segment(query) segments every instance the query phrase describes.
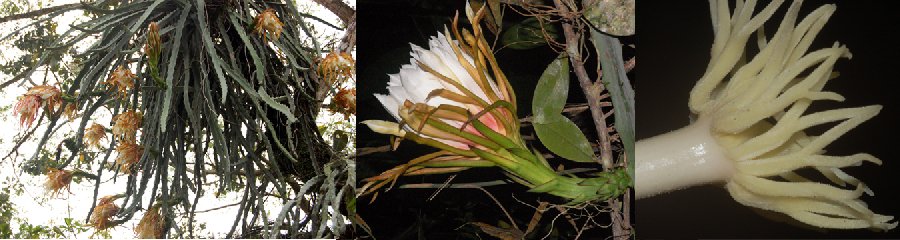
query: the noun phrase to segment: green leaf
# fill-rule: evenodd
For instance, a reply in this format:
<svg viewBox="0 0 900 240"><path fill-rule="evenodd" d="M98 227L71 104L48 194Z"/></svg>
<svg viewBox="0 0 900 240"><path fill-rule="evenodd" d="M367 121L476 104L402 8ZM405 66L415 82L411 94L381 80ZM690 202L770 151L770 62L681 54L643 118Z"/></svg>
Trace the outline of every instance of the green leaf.
<svg viewBox="0 0 900 240"><path fill-rule="evenodd" d="M168 126L168 116L170 107L172 102L174 87L174 78L175 66L178 61L177 58L180 48L182 36L186 21L191 9L186 7L182 12L179 20L176 26L175 40L169 60L167 71L166 83L163 85L172 86L170 87L166 87L164 100L163 101L163 108L160 114L160 126L161 132L165 133Z"/></svg>
<svg viewBox="0 0 900 240"><path fill-rule="evenodd" d="M570 120L562 115L562 111L566 104L566 99L569 94L569 61L565 54L560 54L544 71L534 90L534 97L531 104L531 109L534 114L534 130L543 144L555 154L570 160L578 162L593 162L594 151L591 149L591 145L578 127Z"/></svg>
<svg viewBox="0 0 900 240"><path fill-rule="evenodd" d="M569 119L560 115L555 119L548 123L543 123L533 122L535 131L543 144L551 151L555 154L567 159L578 162L594 162L592 149L586 137L577 126Z"/></svg>
<svg viewBox="0 0 900 240"><path fill-rule="evenodd" d="M556 29L553 26L546 22L541 23L537 18L529 18L508 28L502 35L501 40L502 45L513 49L524 50L530 49L546 45L545 34L551 39L555 39L559 36Z"/></svg>
<svg viewBox="0 0 900 240"><path fill-rule="evenodd" d="M256 71L254 71L257 81L264 81L266 72L266 68L263 63L252 42L245 32L237 18L234 14L229 14L229 19L232 24L237 32L240 38L244 42L244 46L246 46L253 60L253 62L256 68ZM255 20L250 22L255 24Z"/></svg>
<svg viewBox="0 0 900 240"><path fill-rule="evenodd" d="M635 129L634 125L635 113L635 108L634 91L627 78L622 55L620 41L616 38L605 35L597 31L591 30L591 37L600 58L600 63L603 70L603 75L601 80L610 94L613 105L615 106L614 113L616 129L624 145L626 158L630 160L627 168L629 176L634 177L634 137Z"/></svg>
<svg viewBox="0 0 900 240"><path fill-rule="evenodd" d="M593 162L593 151L586 137L576 125L570 120L561 115L566 102L569 88L569 69L568 58L562 53L557 59L550 63L542 75L536 87L532 103L533 119L533 125L538 136L542 143L553 153L567 159L578 162Z"/></svg>
<svg viewBox="0 0 900 240"><path fill-rule="evenodd" d="M560 115L565 105L569 88L569 69L568 58L562 54L548 65L538 82L534 93L534 97L532 101L532 109L534 116L533 122L548 123L549 119Z"/></svg>
<svg viewBox="0 0 900 240"><path fill-rule="evenodd" d="M277 102L274 98L270 97L262 86L258 89L259 98L261 99L271 107L276 110L284 114L288 119L288 123L292 123L298 120L291 112L290 108L283 104Z"/></svg>
<svg viewBox="0 0 900 240"><path fill-rule="evenodd" d="M198 27L201 31L201 39L209 56L213 63L213 68L218 78L221 90L221 103L224 104L228 93L227 88L225 75L223 72L224 65L221 61L221 59L216 52L215 44L213 42L207 21L205 17L197 17ZM206 4L204 0L197 0L197 16L206 16Z"/></svg>

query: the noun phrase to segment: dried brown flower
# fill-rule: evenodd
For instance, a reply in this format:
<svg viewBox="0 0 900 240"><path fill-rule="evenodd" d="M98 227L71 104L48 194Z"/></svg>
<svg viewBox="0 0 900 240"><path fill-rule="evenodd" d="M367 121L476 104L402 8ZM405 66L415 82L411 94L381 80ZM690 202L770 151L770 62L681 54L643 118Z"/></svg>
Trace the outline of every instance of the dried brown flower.
<svg viewBox="0 0 900 240"><path fill-rule="evenodd" d="M93 227L98 230L104 230L112 226L110 223L111 218L119 212L119 208L113 201L118 198L115 196L107 196L100 199L91 216L89 223Z"/></svg>
<svg viewBox="0 0 900 240"><path fill-rule="evenodd" d="M55 196L59 194L63 189L69 190L71 181L73 175L71 171L58 169L54 168L48 168L47 179L44 185L46 190L50 192L51 196Z"/></svg>
<svg viewBox="0 0 900 240"><path fill-rule="evenodd" d="M99 124L95 123L89 127L85 129L84 134L84 139L86 146L98 148L100 147L99 141L104 138L106 138L106 128Z"/></svg>
<svg viewBox="0 0 900 240"><path fill-rule="evenodd" d="M115 119L115 124L112 128L113 135L119 139L120 141L135 142L137 130L141 127L142 121L142 114L133 110L129 110L116 116Z"/></svg>
<svg viewBox="0 0 900 240"><path fill-rule="evenodd" d="M144 150L143 146L137 144L133 142L127 141L122 141L116 148L118 155L116 161L120 168L120 171L125 173L132 174L131 167L139 161L142 155Z"/></svg>
<svg viewBox="0 0 900 240"><path fill-rule="evenodd" d="M277 40L280 36L282 32L284 24L279 20L274 9L270 8L264 11L257 16L255 22L255 27L254 31L262 37L265 42L267 38L267 34L271 33L274 37L273 36L272 40Z"/></svg>
<svg viewBox="0 0 900 240"><path fill-rule="evenodd" d="M149 209L148 209L134 230L137 238L146 239L159 239L163 238L164 228L164 221L160 213L160 204L156 204Z"/></svg>
<svg viewBox="0 0 900 240"><path fill-rule="evenodd" d="M339 84L343 83L347 79L352 78L355 71L355 62L350 53L344 52L331 52L326 57L319 60L318 67L318 73L325 81L328 86L331 86L336 83Z"/></svg>
<svg viewBox="0 0 900 240"><path fill-rule="evenodd" d="M339 112L345 115L345 119L348 119L350 115L354 115L356 112L356 89L340 89L334 97L334 111Z"/></svg>
<svg viewBox="0 0 900 240"><path fill-rule="evenodd" d="M119 65L109 76L105 83L106 84L117 89L118 96L121 98L126 98L128 89L135 87L134 86L134 80L137 76L130 71L130 70L123 65Z"/></svg>
<svg viewBox="0 0 900 240"><path fill-rule="evenodd" d="M55 87L47 85L40 85L30 88L24 95L20 97L15 107L14 115L18 115L20 119L20 124L29 127L36 117L38 109L43 105L46 106L46 109L51 111L61 104L62 101L61 96L61 92Z"/></svg>

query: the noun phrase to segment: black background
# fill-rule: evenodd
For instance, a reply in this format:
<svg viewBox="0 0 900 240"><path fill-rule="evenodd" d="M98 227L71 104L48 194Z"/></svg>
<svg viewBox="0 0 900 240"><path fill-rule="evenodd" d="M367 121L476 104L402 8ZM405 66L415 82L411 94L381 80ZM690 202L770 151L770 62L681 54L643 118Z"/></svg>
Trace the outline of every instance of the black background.
<svg viewBox="0 0 900 240"><path fill-rule="evenodd" d="M885 162L881 167L871 164L844 169L850 174L862 180L874 190L875 196L862 198L874 212L886 215L900 215L897 187L900 164L897 151L898 128L900 109L896 84L898 80L897 69L900 64L896 33L900 25L900 17L888 1L837 1L837 10L816 39L811 50L828 47L836 40L848 46L853 55L852 60L840 59L835 68L842 76L828 82L824 89L844 95L848 99L842 103L815 103L807 112L844 107L854 107L878 104L885 106L879 115L854 129L826 148L831 155L847 155L862 152L871 153ZM713 36L707 1L637 1L638 58L636 72L642 76L635 81L637 106L636 123L637 139L646 138L687 126L690 112L687 106L688 93L707 67ZM734 202L722 185L693 188L636 201L636 228L639 239L677 238L900 238L898 229L886 233L863 230L827 230L815 229L787 219L784 215L763 212ZM786 1L766 27L770 37L791 1ZM801 18L817 7L834 1L805 1L801 10ZM767 4L761 3L757 5L757 12Z"/></svg>

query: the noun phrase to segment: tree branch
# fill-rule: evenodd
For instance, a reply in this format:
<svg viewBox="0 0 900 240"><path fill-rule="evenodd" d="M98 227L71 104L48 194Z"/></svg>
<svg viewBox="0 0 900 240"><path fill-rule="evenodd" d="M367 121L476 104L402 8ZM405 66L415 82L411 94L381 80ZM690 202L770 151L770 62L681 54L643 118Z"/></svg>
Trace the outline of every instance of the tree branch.
<svg viewBox="0 0 900 240"><path fill-rule="evenodd" d="M355 46L356 38L355 30L356 26L356 14L354 13L351 18L347 28L345 34L340 43L339 48L340 51L348 52L352 50Z"/></svg>
<svg viewBox="0 0 900 240"><path fill-rule="evenodd" d="M350 23L356 12L353 8L348 5L341 0L313 0L317 3L323 6L330 11L339 17L345 24Z"/></svg>
<svg viewBox="0 0 900 240"><path fill-rule="evenodd" d="M343 23L347 26L345 34L338 48L339 51L348 52L352 50L355 45L356 39L355 32L356 22L356 11L342 0L313 0L324 7L339 17Z"/></svg>

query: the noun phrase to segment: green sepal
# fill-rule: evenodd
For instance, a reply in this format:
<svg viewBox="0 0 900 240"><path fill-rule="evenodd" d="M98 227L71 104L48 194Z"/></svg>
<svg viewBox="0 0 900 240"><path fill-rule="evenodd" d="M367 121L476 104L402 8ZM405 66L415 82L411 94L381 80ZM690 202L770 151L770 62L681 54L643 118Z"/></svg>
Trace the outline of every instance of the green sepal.
<svg viewBox="0 0 900 240"><path fill-rule="evenodd" d="M507 169L508 171L517 169L518 165L514 161L494 154L477 148L471 148L470 150L483 159L490 161L498 165Z"/></svg>
<svg viewBox="0 0 900 240"><path fill-rule="evenodd" d="M500 145L490 140L474 134L468 132L462 131L440 120L426 119L426 124L436 128L439 130L461 137L480 145L495 150L500 148Z"/></svg>
<svg viewBox="0 0 900 240"><path fill-rule="evenodd" d="M537 162L538 158L529 151L521 148L516 147L518 148L511 148L507 149L508 151L516 156L533 162Z"/></svg>
<svg viewBox="0 0 900 240"><path fill-rule="evenodd" d="M483 160L479 160L463 159L461 160L435 161L423 163L419 166L432 167L493 167L497 165L491 161Z"/></svg>
<svg viewBox="0 0 900 240"><path fill-rule="evenodd" d="M504 148L509 149L516 148L520 148L515 142L501 134L488 127L479 120L476 119L472 121L472 126L484 136L498 144Z"/></svg>
<svg viewBox="0 0 900 240"><path fill-rule="evenodd" d="M155 63L151 62L149 67L150 67L151 78L153 79L157 86L158 87L162 89L166 89L167 88L167 84L159 77L159 70Z"/></svg>
<svg viewBox="0 0 900 240"><path fill-rule="evenodd" d="M538 149L533 149L533 154L531 155L535 157L535 162L537 162L542 165L550 169L552 169L548 162L537 150Z"/></svg>
<svg viewBox="0 0 900 240"><path fill-rule="evenodd" d="M556 179L552 179L552 180L536 186L527 191L532 192L543 193L552 191L557 189L558 184L558 180Z"/></svg>

